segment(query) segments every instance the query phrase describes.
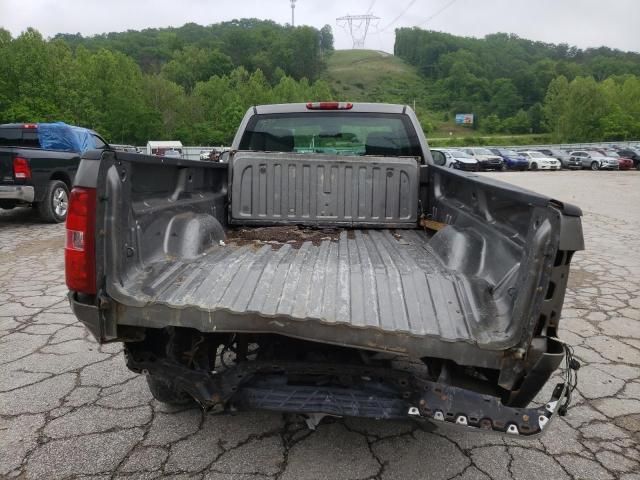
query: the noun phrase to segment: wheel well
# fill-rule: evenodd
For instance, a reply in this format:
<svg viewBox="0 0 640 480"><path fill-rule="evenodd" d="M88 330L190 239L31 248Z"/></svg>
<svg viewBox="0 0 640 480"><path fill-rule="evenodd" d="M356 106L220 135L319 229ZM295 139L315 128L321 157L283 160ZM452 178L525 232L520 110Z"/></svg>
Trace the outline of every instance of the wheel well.
<svg viewBox="0 0 640 480"><path fill-rule="evenodd" d="M54 172L50 178L50 180L58 180L64 182L67 186L70 191L72 187L71 181L69 177L66 173L62 172Z"/></svg>

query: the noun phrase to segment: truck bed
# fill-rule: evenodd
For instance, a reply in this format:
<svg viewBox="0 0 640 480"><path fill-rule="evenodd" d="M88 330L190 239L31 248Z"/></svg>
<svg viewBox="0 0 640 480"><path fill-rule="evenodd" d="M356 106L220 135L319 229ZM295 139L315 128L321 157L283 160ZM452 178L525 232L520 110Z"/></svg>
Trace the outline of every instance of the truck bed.
<svg viewBox="0 0 640 480"><path fill-rule="evenodd" d="M105 316L97 331L102 339L120 338L121 333L175 327L208 333L275 334L309 341L418 357L453 359L457 364L499 369L506 351L527 344L532 332L559 317L571 252L582 247L576 242L560 246L560 222L579 228L579 212L561 216L549 200L531 193L443 169L419 166L413 158L343 157L299 158L294 154L239 152L230 165L180 160L160 162L151 157L117 153L121 171L114 166L105 170L104 193L99 208L102 221L96 247L100 259L97 275L105 280ZM445 227L429 235L419 225L418 213ZM320 232L308 238L293 233L297 229ZM289 236L268 229L292 229ZM419 208L406 210L403 206L410 201ZM238 233L244 229L253 239Z"/></svg>
<svg viewBox="0 0 640 480"><path fill-rule="evenodd" d="M288 412L437 420L507 433L538 434L548 422L573 379L569 372L544 409L521 409L534 398L564 358L571 365L571 352L556 340L572 254L583 248L580 209L503 183L433 165L418 119L408 107L360 104L318 114L313 103L250 108L223 163L198 162L109 151L85 155L76 176L78 231L71 230L67 272L79 279L68 294L74 312L100 342L124 341L128 368L145 375L156 400L183 402L190 395L209 411L256 408ZM363 155L315 153L315 132L311 138L314 153L300 153L293 147L307 143L306 124L323 139L365 134Z"/></svg>
<svg viewBox="0 0 640 480"><path fill-rule="evenodd" d="M253 329L261 329L257 321L277 325L279 318L302 322L344 326L423 337L430 336L446 341L488 344L503 338L505 327L500 328L496 307L489 294L480 300L475 292L486 291L486 280L457 274L445 268L428 244L429 236L422 230L341 230L336 234L301 242L294 240L287 242L230 239L228 243L215 246L195 261L168 260L155 263L123 286L128 298L117 299L127 305L129 299L179 309L190 307L206 311L219 330L225 328L216 314L223 311L239 315L252 314ZM472 304L482 304L481 316L472 308ZM266 238L278 237L267 232ZM239 328L237 323L229 328Z"/></svg>

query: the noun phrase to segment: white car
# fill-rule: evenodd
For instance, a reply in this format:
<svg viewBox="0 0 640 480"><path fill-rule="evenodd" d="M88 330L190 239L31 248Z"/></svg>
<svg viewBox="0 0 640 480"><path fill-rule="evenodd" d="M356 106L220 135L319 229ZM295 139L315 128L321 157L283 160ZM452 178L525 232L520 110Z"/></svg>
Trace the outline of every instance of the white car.
<svg viewBox="0 0 640 480"><path fill-rule="evenodd" d="M502 157L495 154L486 148L464 148L462 151L470 155L478 161L480 169L485 170L506 170L506 165Z"/></svg>
<svg viewBox="0 0 640 480"><path fill-rule="evenodd" d="M199 155L199 159L202 161L204 161L209 160L212 152L212 150L201 150Z"/></svg>
<svg viewBox="0 0 640 480"><path fill-rule="evenodd" d="M479 171L479 164L477 160L471 156L460 150L454 149L432 149L431 151L435 164L465 171Z"/></svg>
<svg viewBox="0 0 640 480"><path fill-rule="evenodd" d="M528 159L529 165L529 170L561 170L561 163L557 158L549 157L540 152L536 151L522 151L518 153Z"/></svg>

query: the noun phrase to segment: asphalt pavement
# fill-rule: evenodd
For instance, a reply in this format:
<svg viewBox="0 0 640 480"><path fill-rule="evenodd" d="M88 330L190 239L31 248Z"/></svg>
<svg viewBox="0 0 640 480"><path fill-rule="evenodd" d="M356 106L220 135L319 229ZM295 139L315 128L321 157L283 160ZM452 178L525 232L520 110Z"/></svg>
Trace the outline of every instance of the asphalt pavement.
<svg viewBox="0 0 640 480"><path fill-rule="evenodd" d="M120 345L99 346L71 313L65 295L63 264L64 226L42 224L28 208L0 212L0 478L49 479L152 479L159 478L224 480L383 479L640 479L640 201L640 172L537 172L488 174L584 207L583 223L587 249L574 257L560 330L561 337L572 345L582 365L577 392L568 415L553 422L542 437L531 441L465 432L429 433L410 423L327 418L312 432L299 417L266 412L246 412L231 416L209 416L194 408L176 410L153 401L143 378L126 370Z"/></svg>

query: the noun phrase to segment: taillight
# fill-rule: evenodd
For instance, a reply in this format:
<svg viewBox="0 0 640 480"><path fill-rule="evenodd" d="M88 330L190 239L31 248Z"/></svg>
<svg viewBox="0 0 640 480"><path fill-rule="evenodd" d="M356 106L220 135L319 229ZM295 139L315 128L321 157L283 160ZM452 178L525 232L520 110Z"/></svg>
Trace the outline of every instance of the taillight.
<svg viewBox="0 0 640 480"><path fill-rule="evenodd" d="M36 124L23 124L23 128L26 129L37 129L38 125Z"/></svg>
<svg viewBox="0 0 640 480"><path fill-rule="evenodd" d="M70 290L93 295L97 292L96 284L95 253L95 225L96 203L96 190L91 188L74 187L70 194L68 213L66 223L65 262L65 270L66 284Z"/></svg>
<svg viewBox="0 0 640 480"><path fill-rule="evenodd" d="M310 102L305 106L310 110L351 110L353 107L353 103L343 102Z"/></svg>
<svg viewBox="0 0 640 480"><path fill-rule="evenodd" d="M32 176L30 166L28 160L22 157L17 156L13 158L13 168L15 180L16 179L30 180Z"/></svg>

